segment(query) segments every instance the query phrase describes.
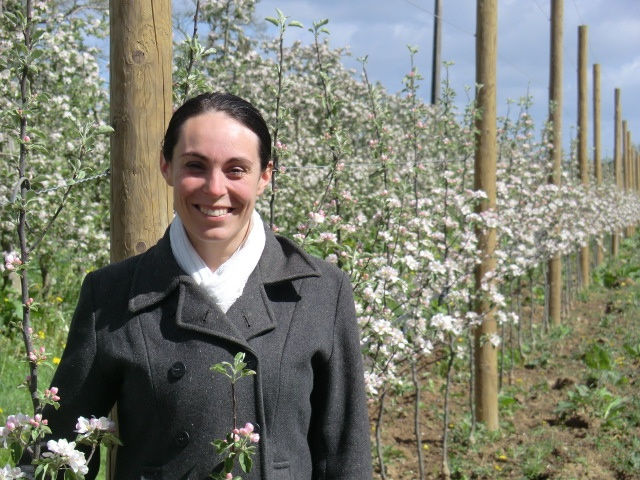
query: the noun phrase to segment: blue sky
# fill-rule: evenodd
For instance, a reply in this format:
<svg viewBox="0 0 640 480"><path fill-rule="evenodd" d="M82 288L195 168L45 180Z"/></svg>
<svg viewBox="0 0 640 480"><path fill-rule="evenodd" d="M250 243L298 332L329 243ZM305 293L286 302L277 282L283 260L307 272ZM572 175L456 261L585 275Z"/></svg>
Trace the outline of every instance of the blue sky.
<svg viewBox="0 0 640 480"><path fill-rule="evenodd" d="M349 46L353 58L345 62L356 69L360 65L355 59L368 54L368 75L375 81L379 81L391 92L400 91L402 75L410 69L407 45L418 46L417 67L425 77L421 94L427 102L430 97L431 60L434 0L261 0L257 6L257 19L273 16L277 7L291 18L302 22L307 27L315 20L329 18L330 42L334 46ZM614 87L621 88L623 117L627 120L636 144L640 143L640 0L564 0L564 78L563 133L565 146L576 133L577 95L577 49L578 25L588 25L589 127L588 140L590 149L593 142L591 64L600 63L601 69L603 157L613 156ZM516 100L529 92L533 97L534 104L531 110L539 130L547 116L549 57L550 0L498 0L498 114L506 113L508 99ZM442 59L454 63L449 72L449 78L462 102L466 102L465 87L472 87L475 77L474 55L475 0L443 0ZM313 37L305 30L291 28L288 38L311 42ZM275 33L275 27L267 27L267 31Z"/></svg>

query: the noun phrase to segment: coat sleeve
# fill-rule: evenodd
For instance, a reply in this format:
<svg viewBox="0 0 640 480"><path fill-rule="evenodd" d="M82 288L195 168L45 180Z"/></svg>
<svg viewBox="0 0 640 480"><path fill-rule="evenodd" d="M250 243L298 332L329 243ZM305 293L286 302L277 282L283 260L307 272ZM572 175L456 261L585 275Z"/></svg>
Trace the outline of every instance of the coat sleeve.
<svg viewBox="0 0 640 480"><path fill-rule="evenodd" d="M75 440L76 434L74 430L79 416L90 417L106 416L114 404L117 390L101 364L97 339L96 324L96 310L93 293L93 277L90 273L83 282L77 306L72 319L66 345L59 365L54 375L51 385L58 387L60 408L56 410L50 406L46 407L43 415L48 421L52 432L51 439L65 438ZM89 473L85 478L94 479L99 467L99 449L92 459Z"/></svg>
<svg viewBox="0 0 640 480"><path fill-rule="evenodd" d="M309 439L314 462L313 479L350 480L370 480L372 476L372 468L370 442L370 431L364 384L364 378L359 331L357 323L352 290L347 275L343 273L336 306L333 336L333 348L330 356L325 363L323 371L313 395L313 405L312 428Z"/></svg>

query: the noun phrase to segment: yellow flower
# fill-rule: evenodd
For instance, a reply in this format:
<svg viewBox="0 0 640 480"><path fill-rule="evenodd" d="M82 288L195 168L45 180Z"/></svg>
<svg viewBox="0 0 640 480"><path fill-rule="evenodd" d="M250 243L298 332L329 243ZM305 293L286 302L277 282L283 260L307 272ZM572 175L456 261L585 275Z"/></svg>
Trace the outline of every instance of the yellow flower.
<svg viewBox="0 0 640 480"><path fill-rule="evenodd" d="M45 335L46 336L44 331L43 330L39 330L37 336L41 339L45 339Z"/></svg>
<svg viewBox="0 0 640 480"><path fill-rule="evenodd" d="M63 301L62 297L58 296L56 296L55 299L56 302L60 303L64 302Z"/></svg>
<svg viewBox="0 0 640 480"><path fill-rule="evenodd" d="M502 454L500 455L498 455L497 458L499 461L506 462L508 459L506 455Z"/></svg>
<svg viewBox="0 0 640 480"><path fill-rule="evenodd" d="M422 448L424 449L422 450L428 451L430 447L429 446L428 444L423 444Z"/></svg>
<svg viewBox="0 0 640 480"><path fill-rule="evenodd" d="M60 363L61 359L62 358L57 357L53 357L53 360L52 360L55 365L58 365Z"/></svg>
<svg viewBox="0 0 640 480"><path fill-rule="evenodd" d="M501 466L496 464L495 466L494 464L494 469L497 471L502 471L502 467Z"/></svg>

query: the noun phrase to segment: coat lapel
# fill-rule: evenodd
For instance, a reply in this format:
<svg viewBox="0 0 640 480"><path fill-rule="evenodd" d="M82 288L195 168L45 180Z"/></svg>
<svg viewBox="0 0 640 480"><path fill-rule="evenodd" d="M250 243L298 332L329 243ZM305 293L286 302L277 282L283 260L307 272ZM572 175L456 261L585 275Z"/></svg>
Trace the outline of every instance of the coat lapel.
<svg viewBox="0 0 640 480"><path fill-rule="evenodd" d="M165 300L177 290L178 300L175 316L176 324L182 328L225 339L249 349L248 341L271 331L281 322L288 324L296 304L300 297L293 285L293 281L301 278L320 275L309 256L290 241L281 237L276 238L265 225L266 240L264 251L256 268L250 276L242 294L225 315L203 289L179 267L171 250L168 229L157 245L141 256L133 278L129 304L130 312L135 313L151 307Z"/></svg>

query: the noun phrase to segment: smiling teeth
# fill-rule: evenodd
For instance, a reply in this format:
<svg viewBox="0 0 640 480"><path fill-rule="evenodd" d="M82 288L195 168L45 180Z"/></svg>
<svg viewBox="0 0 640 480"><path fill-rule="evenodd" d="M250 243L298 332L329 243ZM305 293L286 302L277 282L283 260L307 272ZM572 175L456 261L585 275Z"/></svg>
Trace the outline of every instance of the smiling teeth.
<svg viewBox="0 0 640 480"><path fill-rule="evenodd" d="M209 216L217 217L222 216L228 213L229 209L225 208L209 209L204 207L200 207L200 211L206 215Z"/></svg>

